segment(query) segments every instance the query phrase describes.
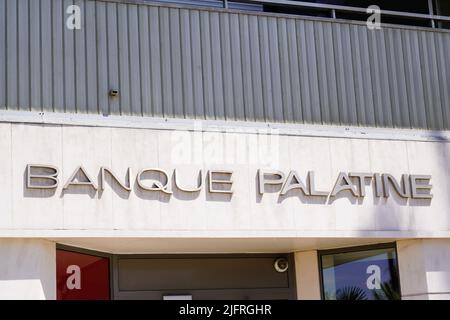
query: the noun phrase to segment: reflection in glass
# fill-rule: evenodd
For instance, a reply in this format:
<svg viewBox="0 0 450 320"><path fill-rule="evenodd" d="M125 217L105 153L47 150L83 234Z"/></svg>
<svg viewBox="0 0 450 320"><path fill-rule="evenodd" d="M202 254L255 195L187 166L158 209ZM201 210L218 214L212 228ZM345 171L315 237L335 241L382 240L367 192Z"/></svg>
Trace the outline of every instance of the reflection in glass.
<svg viewBox="0 0 450 320"><path fill-rule="evenodd" d="M385 249L381 249L331 254L326 254L321 256L323 287L324 296L326 300L397 300L401 298L400 294L398 277L396 253L394 248L389 248Z"/></svg>

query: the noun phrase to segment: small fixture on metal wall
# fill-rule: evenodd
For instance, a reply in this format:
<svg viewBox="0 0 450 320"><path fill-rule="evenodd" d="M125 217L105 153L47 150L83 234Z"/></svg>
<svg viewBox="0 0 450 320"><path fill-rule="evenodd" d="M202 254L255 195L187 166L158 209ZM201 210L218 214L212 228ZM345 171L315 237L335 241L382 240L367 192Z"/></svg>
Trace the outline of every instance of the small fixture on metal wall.
<svg viewBox="0 0 450 320"><path fill-rule="evenodd" d="M116 89L111 89L109 92L109 96L112 97L117 97L119 95L119 91Z"/></svg>
<svg viewBox="0 0 450 320"><path fill-rule="evenodd" d="M288 269L288 260L285 258L277 258L274 262L274 267L277 272L283 273L287 271Z"/></svg>

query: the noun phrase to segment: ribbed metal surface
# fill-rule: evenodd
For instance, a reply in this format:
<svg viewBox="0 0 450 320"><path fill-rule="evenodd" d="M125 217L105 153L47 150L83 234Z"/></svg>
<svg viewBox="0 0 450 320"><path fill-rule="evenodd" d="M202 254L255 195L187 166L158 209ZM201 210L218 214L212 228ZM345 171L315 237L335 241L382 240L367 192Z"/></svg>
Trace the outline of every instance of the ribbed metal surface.
<svg viewBox="0 0 450 320"><path fill-rule="evenodd" d="M385 28L380 31L371 31L362 25L242 13L108 2L80 0L0 0L0 109L35 110L80 113L120 114L143 116L176 117L281 122L342 124L387 127L406 127L450 130L450 33L435 31L408 30L403 28ZM81 32L65 29L65 8L73 3L82 7L83 25ZM120 97L108 98L108 90L120 89Z"/></svg>

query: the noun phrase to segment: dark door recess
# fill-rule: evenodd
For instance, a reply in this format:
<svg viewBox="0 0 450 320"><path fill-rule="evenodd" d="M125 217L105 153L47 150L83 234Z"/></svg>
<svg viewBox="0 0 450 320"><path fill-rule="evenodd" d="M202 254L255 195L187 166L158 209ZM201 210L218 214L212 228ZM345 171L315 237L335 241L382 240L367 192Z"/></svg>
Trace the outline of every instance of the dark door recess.
<svg viewBox="0 0 450 320"><path fill-rule="evenodd" d="M158 256L144 255L121 255L113 257L114 287L114 299L162 299L169 296L190 297L194 299L296 299L293 259L291 255L262 254L264 255L173 255ZM274 266L275 259L283 257L289 262L288 270L284 272L277 271Z"/></svg>

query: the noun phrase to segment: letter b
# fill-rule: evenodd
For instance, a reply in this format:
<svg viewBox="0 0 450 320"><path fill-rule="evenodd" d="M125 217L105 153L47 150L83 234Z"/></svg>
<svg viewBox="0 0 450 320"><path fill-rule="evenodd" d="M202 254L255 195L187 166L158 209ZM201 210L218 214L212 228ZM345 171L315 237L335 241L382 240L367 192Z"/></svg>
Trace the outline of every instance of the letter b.
<svg viewBox="0 0 450 320"><path fill-rule="evenodd" d="M27 180L26 184L28 189L52 189L57 188L58 184L58 179L57 179L59 172L58 168L53 166L47 165L38 165L29 164L27 167ZM38 184L37 181L50 181L50 184ZM42 173L37 174L32 172L38 170L39 168ZM43 173L44 170L52 171L52 173Z"/></svg>

